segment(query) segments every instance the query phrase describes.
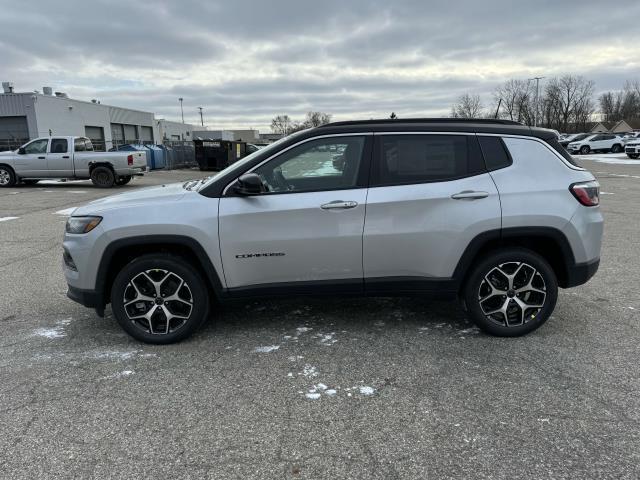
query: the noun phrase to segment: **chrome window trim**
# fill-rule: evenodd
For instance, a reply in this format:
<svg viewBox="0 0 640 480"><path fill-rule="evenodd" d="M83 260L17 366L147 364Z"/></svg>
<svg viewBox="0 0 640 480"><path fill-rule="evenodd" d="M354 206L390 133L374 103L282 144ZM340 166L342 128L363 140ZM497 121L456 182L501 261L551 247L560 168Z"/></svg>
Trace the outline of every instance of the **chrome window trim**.
<svg viewBox="0 0 640 480"><path fill-rule="evenodd" d="M351 136L369 136L373 135L373 132L360 132L358 133L352 133L330 134L311 137L300 141L286 148L275 153L263 161L241 174L242 175L252 172L266 163L286 152L298 146L308 142L324 138L346 137ZM225 186L220 197L225 197L228 190L232 184L236 182L240 175L239 175ZM304 192L295 192L298 193L306 193Z"/></svg>

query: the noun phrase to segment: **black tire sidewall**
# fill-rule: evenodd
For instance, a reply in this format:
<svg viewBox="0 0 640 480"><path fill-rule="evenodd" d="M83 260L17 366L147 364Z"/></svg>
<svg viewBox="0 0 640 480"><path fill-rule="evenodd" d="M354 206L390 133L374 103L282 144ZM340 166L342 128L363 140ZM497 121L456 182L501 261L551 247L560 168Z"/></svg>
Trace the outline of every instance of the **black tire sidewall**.
<svg viewBox="0 0 640 480"><path fill-rule="evenodd" d="M482 330L493 335L507 337L512 337L524 335L542 326L553 312L557 301L558 289L557 278L552 268L544 258L534 252L527 249L514 247L491 253L473 267L465 286L464 297L471 319ZM543 307L534 320L519 326L507 327L499 325L487 319L481 309L477 294L480 284L485 275L492 268L500 264L513 261L524 262L529 264L538 270L542 275L546 285L547 296Z"/></svg>
<svg viewBox="0 0 640 480"><path fill-rule="evenodd" d="M112 187L115 183L115 176L113 172L109 167L99 166L94 168L91 172L91 178L92 182L96 187L101 188L108 188ZM106 172L109 176L109 180L104 183L100 182L96 180L97 175L102 172Z"/></svg>
<svg viewBox="0 0 640 480"><path fill-rule="evenodd" d="M588 146L584 146L580 148L579 152L582 154L589 154L591 150Z"/></svg>
<svg viewBox="0 0 640 480"><path fill-rule="evenodd" d="M113 315L122 328L134 338L145 343L158 344L166 344L179 342L193 334L207 318L209 307L209 298L207 286L201 276L194 267L181 258L169 255L157 254L149 254L134 260L125 266L118 274L113 283L111 293L111 304ZM176 331L166 335L152 334L146 332L132 324L125 313L123 299L125 289L131 278L141 272L151 269L164 269L175 273L184 279L189 286L193 299L193 312L187 323Z"/></svg>
<svg viewBox="0 0 640 480"><path fill-rule="evenodd" d="M16 185L16 177L15 173L12 168L4 165L2 165L1 167L0 165L0 169L5 170L9 173L10 179L8 184L0 185L0 188L8 188L12 187Z"/></svg>

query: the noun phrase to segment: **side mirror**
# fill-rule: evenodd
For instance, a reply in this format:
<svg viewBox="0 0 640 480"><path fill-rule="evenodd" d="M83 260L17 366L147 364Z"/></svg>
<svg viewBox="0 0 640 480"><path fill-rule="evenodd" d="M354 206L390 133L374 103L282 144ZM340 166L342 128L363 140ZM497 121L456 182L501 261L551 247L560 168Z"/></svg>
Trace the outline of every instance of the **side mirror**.
<svg viewBox="0 0 640 480"><path fill-rule="evenodd" d="M260 176L254 173L248 173L238 177L237 184L234 189L235 193L239 195L246 196L254 195L262 193L266 191L264 185Z"/></svg>
<svg viewBox="0 0 640 480"><path fill-rule="evenodd" d="M20 147L18 150L18 154L22 155L26 154L25 148L24 147Z"/></svg>

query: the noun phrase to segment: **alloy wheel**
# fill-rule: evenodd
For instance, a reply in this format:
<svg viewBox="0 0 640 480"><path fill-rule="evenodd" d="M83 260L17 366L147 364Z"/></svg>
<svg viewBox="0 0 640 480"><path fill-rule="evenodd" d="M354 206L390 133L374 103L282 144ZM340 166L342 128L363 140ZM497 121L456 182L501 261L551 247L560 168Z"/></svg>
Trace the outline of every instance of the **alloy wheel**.
<svg viewBox="0 0 640 480"><path fill-rule="evenodd" d="M165 335L176 331L185 325L191 316L193 309L193 299L191 291L187 283L176 273L162 269L151 269L139 273L132 278L125 288L123 302L125 312L129 320L137 327L148 333L156 335Z"/></svg>
<svg viewBox="0 0 640 480"><path fill-rule="evenodd" d="M506 262L491 269L484 277L480 284L478 291L478 300L482 312L488 320L502 326L511 327L523 325L534 319L543 307L547 296L546 285L542 274L529 264L522 262Z"/></svg>
<svg viewBox="0 0 640 480"><path fill-rule="evenodd" d="M9 184L11 180L11 176L10 172L5 169L0 169L0 185L7 185Z"/></svg>

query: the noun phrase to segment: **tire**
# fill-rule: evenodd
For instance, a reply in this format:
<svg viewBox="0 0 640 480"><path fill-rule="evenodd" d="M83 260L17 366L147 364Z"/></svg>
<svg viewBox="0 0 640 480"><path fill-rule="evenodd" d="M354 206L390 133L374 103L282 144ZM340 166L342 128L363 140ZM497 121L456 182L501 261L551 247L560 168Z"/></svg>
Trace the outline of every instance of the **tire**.
<svg viewBox="0 0 640 480"><path fill-rule="evenodd" d="M115 183L115 178L113 170L111 168L104 166L96 166L91 172L90 177L92 182L96 187L101 188L111 188Z"/></svg>
<svg viewBox="0 0 640 480"><path fill-rule="evenodd" d="M611 149L611 153L619 153L623 151L622 145L616 144L614 145L613 145Z"/></svg>
<svg viewBox="0 0 640 480"><path fill-rule="evenodd" d="M21 180L21 184L22 183L25 185L34 185L38 183L40 181L35 179L29 180L31 179L27 179L25 180Z"/></svg>
<svg viewBox="0 0 640 480"><path fill-rule="evenodd" d="M12 168L8 166L4 165L0 165L0 188L8 188L13 187L16 183L16 177L14 172Z"/></svg>
<svg viewBox="0 0 640 480"><path fill-rule="evenodd" d="M111 302L113 314L120 325L129 335L142 342L154 344L166 344L175 343L185 339L195 332L207 318L209 307L209 294L205 282L197 270L182 258L164 254L148 254L133 260L120 271L113 282L111 293ZM173 318L167 317L174 314Z"/></svg>
<svg viewBox="0 0 640 480"><path fill-rule="evenodd" d="M581 147L579 151L580 153L581 154L585 155L590 153L590 147L587 145L585 145Z"/></svg>
<svg viewBox="0 0 640 480"><path fill-rule="evenodd" d="M133 177L131 176L120 176L122 177L118 177L115 181L115 185L120 186L126 185L127 184L131 181Z"/></svg>
<svg viewBox="0 0 640 480"><path fill-rule="evenodd" d="M640 154L627 154L627 156L631 159L638 159L640 156Z"/></svg>
<svg viewBox="0 0 640 480"><path fill-rule="evenodd" d="M473 266L465 285L464 298L471 318L480 329L495 336L512 337L524 335L538 328L545 323L555 308L558 292L557 280L554 271L543 257L534 252L523 248L510 247L489 254L485 259ZM507 274L513 275L513 279L509 280Z"/></svg>

